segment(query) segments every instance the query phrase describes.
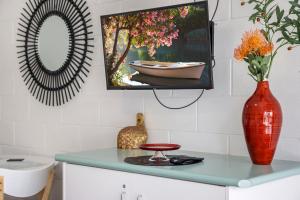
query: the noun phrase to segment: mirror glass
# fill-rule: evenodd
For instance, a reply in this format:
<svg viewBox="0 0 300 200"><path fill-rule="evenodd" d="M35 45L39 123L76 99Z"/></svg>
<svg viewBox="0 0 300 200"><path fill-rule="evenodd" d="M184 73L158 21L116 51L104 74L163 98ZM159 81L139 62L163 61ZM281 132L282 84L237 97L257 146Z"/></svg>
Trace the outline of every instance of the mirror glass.
<svg viewBox="0 0 300 200"><path fill-rule="evenodd" d="M42 24L38 38L38 51L40 59L43 64L47 69L51 71L55 71L62 67L62 66L67 59L67 57L69 50L69 43L70 38L67 26L61 17L53 15L47 18L43 24Z"/></svg>

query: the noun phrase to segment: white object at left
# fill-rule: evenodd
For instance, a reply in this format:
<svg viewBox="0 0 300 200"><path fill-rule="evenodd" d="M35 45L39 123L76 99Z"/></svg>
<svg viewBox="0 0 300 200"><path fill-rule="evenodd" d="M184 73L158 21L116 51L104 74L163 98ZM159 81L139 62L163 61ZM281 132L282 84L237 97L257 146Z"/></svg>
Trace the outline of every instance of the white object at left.
<svg viewBox="0 0 300 200"><path fill-rule="evenodd" d="M11 196L23 198L21 197L29 197L34 195L41 191L46 185L49 171L54 165L54 160L49 158L40 157L34 156L24 156L20 155L16 156L17 155L11 156L6 155L4 156L0 156L0 176L4 176L4 193ZM9 159L15 159L20 158L24 159L23 161L11 162L6 161Z"/></svg>

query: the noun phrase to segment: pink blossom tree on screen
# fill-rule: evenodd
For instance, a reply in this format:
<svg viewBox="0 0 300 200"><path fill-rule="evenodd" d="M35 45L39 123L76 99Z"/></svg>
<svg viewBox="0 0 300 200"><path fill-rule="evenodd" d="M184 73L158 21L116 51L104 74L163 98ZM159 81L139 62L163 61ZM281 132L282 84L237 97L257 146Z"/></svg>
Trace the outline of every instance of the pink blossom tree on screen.
<svg viewBox="0 0 300 200"><path fill-rule="evenodd" d="M149 56L154 57L157 48L164 46L170 47L173 43L173 40L178 39L179 35L179 32L174 21L175 17L185 18L189 12L189 7L185 6L177 9L169 9L157 11L148 11L125 15L113 16L103 19L104 32L105 42L104 46L106 50L106 61L108 66L110 66L108 73L111 79L118 70L120 66L124 61L132 45L136 48L147 47ZM121 40L123 36L124 50L118 53Z"/></svg>

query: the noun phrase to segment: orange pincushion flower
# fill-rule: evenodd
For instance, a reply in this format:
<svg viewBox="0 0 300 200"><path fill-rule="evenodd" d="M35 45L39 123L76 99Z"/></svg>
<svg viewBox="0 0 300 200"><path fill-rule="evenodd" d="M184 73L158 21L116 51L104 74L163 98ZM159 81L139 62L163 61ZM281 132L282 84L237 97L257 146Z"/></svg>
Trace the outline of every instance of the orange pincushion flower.
<svg viewBox="0 0 300 200"><path fill-rule="evenodd" d="M268 42L266 38L260 30L253 30L255 31L250 31L245 33L242 39L242 43L239 47L235 49L234 53L234 57L238 60L242 60L250 54L255 54L260 56L264 56L272 52L273 48L273 44L270 42Z"/></svg>
<svg viewBox="0 0 300 200"><path fill-rule="evenodd" d="M259 55L264 56L272 52L273 48L273 44L269 42L267 42L269 43L259 49Z"/></svg>

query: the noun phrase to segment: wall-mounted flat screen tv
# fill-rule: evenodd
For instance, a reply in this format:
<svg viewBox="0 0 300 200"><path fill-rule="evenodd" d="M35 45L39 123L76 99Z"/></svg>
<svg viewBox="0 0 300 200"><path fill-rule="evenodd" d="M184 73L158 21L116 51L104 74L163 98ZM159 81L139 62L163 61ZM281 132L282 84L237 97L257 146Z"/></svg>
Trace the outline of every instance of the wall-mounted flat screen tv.
<svg viewBox="0 0 300 200"><path fill-rule="evenodd" d="M207 1L158 8L117 14L101 16L101 24L107 87L109 89L209 89L213 88L212 68L211 63L212 59L210 33L210 27Z"/></svg>

